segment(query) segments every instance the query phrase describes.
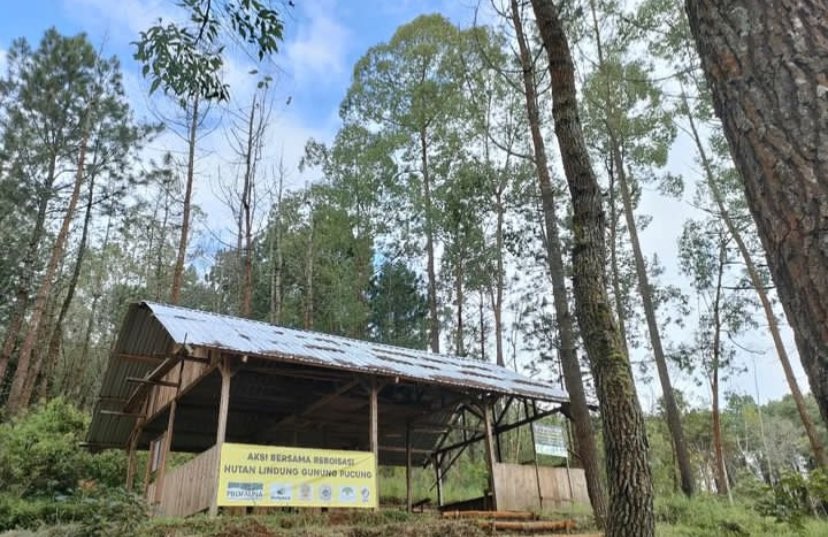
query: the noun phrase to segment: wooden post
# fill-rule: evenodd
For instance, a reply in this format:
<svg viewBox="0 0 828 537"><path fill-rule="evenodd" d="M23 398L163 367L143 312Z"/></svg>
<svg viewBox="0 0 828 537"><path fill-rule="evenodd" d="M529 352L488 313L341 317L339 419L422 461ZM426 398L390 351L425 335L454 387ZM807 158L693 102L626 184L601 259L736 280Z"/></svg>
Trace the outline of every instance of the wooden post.
<svg viewBox="0 0 828 537"><path fill-rule="evenodd" d="M378 428L378 387L375 379L372 378L370 396L370 421L369 425L370 443L370 449L374 455L376 464L375 471L375 490L378 510L379 506L379 481L378 477L379 455Z"/></svg>
<svg viewBox="0 0 828 537"><path fill-rule="evenodd" d="M154 504L159 504L162 499L166 470L167 461L174 432L174 424L177 404L177 400L173 399L170 405L167 428L164 437L161 455L161 458L157 472L154 500Z"/></svg>
<svg viewBox="0 0 828 537"><path fill-rule="evenodd" d="M221 386L216 440L217 460L215 471L215 486L209 509L209 516L214 517L218 514L218 487L222 445L225 442L229 409L230 387L231 376L228 364L225 357L219 365L218 370L221 376Z"/></svg>
<svg viewBox="0 0 828 537"><path fill-rule="evenodd" d="M436 475L436 479L437 497L438 507L442 507L444 505L444 501L442 481L443 476L442 467L442 454L437 454L434 459L434 464Z"/></svg>
<svg viewBox="0 0 828 537"><path fill-rule="evenodd" d="M411 513L413 511L412 490L412 453L411 424L407 422L406 427L405 441L406 443L406 502L407 512Z"/></svg>
<svg viewBox="0 0 828 537"><path fill-rule="evenodd" d="M137 461L136 456L136 450L138 438L138 431L134 430L131 436L127 452L128 458L128 462L125 487L129 492L134 488L134 481L136 470Z"/></svg>
<svg viewBox="0 0 828 537"><path fill-rule="evenodd" d="M539 510L543 511L543 499L538 459L538 454L536 450L536 442L534 428L534 422L530 422L529 425L530 429L533 457L533 462L535 469L539 506ZM528 404L524 400L524 408L527 420L529 419Z"/></svg>
<svg viewBox="0 0 828 537"><path fill-rule="evenodd" d="M492 509L496 511L498 508L495 473L495 468L496 464L495 457L495 450L492 429L492 418L491 405L489 401L484 401L482 405L484 418L485 432L485 440L487 456L487 464L489 469L492 497Z"/></svg>

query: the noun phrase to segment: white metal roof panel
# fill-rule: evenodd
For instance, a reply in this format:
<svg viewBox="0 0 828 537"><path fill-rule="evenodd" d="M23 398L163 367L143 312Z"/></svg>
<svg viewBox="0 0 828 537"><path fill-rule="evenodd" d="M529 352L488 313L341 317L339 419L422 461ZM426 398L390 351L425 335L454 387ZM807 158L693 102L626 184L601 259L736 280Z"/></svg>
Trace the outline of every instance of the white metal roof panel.
<svg viewBox="0 0 828 537"><path fill-rule="evenodd" d="M476 390L555 402L566 402L569 398L564 391L547 382L531 379L504 367L489 363L319 333L275 326L263 322L144 301L143 305L149 309L175 343L227 350L235 353L275 358L287 361L304 362L321 367L351 370L430 383L472 388Z"/></svg>

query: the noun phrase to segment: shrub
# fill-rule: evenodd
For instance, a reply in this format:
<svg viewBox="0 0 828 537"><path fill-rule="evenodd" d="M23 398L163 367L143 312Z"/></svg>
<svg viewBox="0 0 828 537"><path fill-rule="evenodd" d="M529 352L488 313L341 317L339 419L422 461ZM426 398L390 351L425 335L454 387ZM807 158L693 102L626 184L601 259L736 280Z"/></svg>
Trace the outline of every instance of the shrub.
<svg viewBox="0 0 828 537"><path fill-rule="evenodd" d="M125 475L125 457L123 453L112 451L94 455L80 447L88 426L88 416L64 400L59 398L37 407L25 415L0 425L0 490L22 497L50 497L71 494L80 480L91 480L102 486L118 486Z"/></svg>
<svg viewBox="0 0 828 537"><path fill-rule="evenodd" d="M773 487L765 486L762 494L755 504L755 509L761 514L774 517L776 520L790 523L798 527L802 526L805 519L823 506L828 505L828 473L822 469L816 469L808 475L797 472L785 472Z"/></svg>
<svg viewBox="0 0 828 537"><path fill-rule="evenodd" d="M117 489L107 489L88 493L82 493L58 497L54 499L36 498L23 499L9 494L0 495L0 531L11 530L31 530L40 529L37 534L42 534L44 526L52 526L49 535L73 535L79 537L107 537L113 535L132 535L146 519L146 509L141 499L136 496Z"/></svg>

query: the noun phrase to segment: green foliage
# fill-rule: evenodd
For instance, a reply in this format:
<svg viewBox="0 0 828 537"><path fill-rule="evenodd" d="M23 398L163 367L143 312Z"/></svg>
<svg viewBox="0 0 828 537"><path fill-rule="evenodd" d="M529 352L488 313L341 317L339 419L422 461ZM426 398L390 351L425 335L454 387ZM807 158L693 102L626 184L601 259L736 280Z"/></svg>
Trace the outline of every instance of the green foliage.
<svg viewBox="0 0 828 537"><path fill-rule="evenodd" d="M45 525L72 524L65 528L66 534L78 537L108 537L114 535L127 535L134 534L146 520L146 507L140 498L121 489L100 489L89 492L78 492L69 496L55 498L23 499L6 494L0 495L0 531L19 528L33 529Z"/></svg>
<svg viewBox="0 0 828 537"><path fill-rule="evenodd" d="M94 455L80 447L88 425L88 416L77 409L63 399L54 399L44 405L33 409L29 414L0 425L0 490L18 497L50 496L71 494L82 480L93 480L100 486L118 486L125 474L125 459L122 453L107 453Z"/></svg>
<svg viewBox="0 0 828 537"><path fill-rule="evenodd" d="M689 537L707 537L714 535L725 537L775 536L788 534L789 528L765 517L759 516L747 506L738 504L731 506L725 500L705 495L700 495L692 499L678 495L656 498L656 520L659 525L659 535Z"/></svg>
<svg viewBox="0 0 828 537"><path fill-rule="evenodd" d="M758 512L766 516L770 516L781 522L787 522L797 527L802 527L806 519L818 511L823 511L828 503L828 472L822 468L812 471L809 475L805 475L800 472L785 472L773 486L764 486L762 495L756 502L755 507Z"/></svg>
<svg viewBox="0 0 828 537"><path fill-rule="evenodd" d="M228 100L230 86L222 81L221 72L224 62L225 45L221 38L221 30L229 32L232 38L253 47L259 60L278 51L278 43L282 38L283 26L280 14L270 6L270 2L261 0L227 0L212 2L208 0L179 0L178 4L187 11L191 24L187 25L171 22L165 24L161 19L147 30L141 32L136 45L135 58L143 64L142 75L151 80L150 93L154 93L160 86L166 92L182 98L198 95L208 100Z"/></svg>

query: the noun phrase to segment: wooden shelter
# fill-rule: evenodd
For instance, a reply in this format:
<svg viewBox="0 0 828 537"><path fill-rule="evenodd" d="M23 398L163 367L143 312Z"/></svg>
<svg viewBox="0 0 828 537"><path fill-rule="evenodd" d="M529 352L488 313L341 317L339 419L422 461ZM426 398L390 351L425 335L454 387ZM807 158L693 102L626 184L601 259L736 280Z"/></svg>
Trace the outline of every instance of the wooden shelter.
<svg viewBox="0 0 828 537"><path fill-rule="evenodd" d="M443 476L469 444L484 441L492 478L490 508L511 500L497 494L498 481L509 480L507 467L499 462L499 434L568 408L567 394L549 384L488 363L275 326L260 322L143 301L129 307L108 364L87 440L91 449L122 448L129 450L128 486L135 484L136 450L151 451L144 480L146 496L161 514L183 516L202 511L217 512L217 472L223 442L371 451L380 465L407 466L409 510L412 502L410 480L412 465L433 466L441 505ZM169 459L172 452L196 453L187 463L170 469ZM517 405L522 410L521 418L507 411ZM570 480L569 501L576 497Z"/></svg>

